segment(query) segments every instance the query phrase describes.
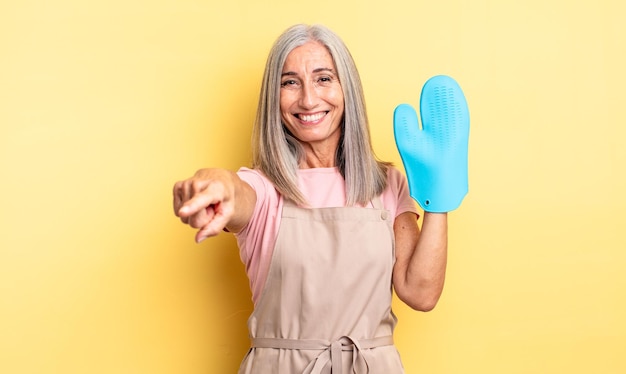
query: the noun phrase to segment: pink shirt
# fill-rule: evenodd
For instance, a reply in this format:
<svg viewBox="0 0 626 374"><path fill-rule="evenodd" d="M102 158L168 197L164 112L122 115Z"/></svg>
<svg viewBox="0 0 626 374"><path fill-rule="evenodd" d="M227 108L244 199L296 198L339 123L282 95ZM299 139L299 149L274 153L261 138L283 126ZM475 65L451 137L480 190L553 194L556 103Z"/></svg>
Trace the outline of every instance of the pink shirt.
<svg viewBox="0 0 626 374"><path fill-rule="evenodd" d="M267 178L259 171L242 167L237 173L240 178L252 186L256 192L257 200L251 220L236 236L240 252L241 259L245 265L246 272L249 278L253 301L256 303L264 286L268 274L276 238L280 224L283 202L282 197ZM346 195L344 179L337 167L329 168L300 169L298 175L300 189L312 208L341 207L346 206ZM381 197L383 207L395 217L405 212L417 213L415 202L410 196L405 177L396 169L390 166L387 178L387 186Z"/></svg>

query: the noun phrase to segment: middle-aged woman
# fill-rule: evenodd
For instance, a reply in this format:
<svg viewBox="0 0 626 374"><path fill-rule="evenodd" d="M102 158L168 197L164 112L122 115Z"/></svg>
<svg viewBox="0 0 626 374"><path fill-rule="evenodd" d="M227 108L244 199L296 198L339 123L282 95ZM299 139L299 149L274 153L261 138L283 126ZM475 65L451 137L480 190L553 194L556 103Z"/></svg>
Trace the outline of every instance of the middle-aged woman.
<svg viewBox="0 0 626 374"><path fill-rule="evenodd" d="M183 222L199 230L195 238L198 242L224 231L235 233L250 282L255 309L248 322L251 348L240 367L240 373L403 373L403 367L392 338L396 318L391 310L392 288L401 300L416 310L429 311L436 305L443 289L447 252L447 214L425 212L420 233L416 205L409 195L405 177L390 164L377 160L372 150L361 82L351 55L339 37L323 26L296 25L286 30L276 41L270 52L263 79L253 138L253 168L242 168L237 172L220 169L202 169L189 179L176 183L174 189L174 210Z"/></svg>

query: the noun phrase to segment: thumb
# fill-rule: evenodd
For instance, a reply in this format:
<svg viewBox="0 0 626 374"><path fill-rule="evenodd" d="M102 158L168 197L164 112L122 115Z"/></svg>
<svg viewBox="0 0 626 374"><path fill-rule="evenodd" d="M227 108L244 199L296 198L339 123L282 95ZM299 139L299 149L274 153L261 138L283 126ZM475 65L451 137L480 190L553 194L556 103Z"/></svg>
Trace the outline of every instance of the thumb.
<svg viewBox="0 0 626 374"><path fill-rule="evenodd" d="M417 140L421 132L417 114L414 108L408 104L399 104L394 111L393 125L394 123L394 135L397 147L401 154L404 152L410 152L415 149Z"/></svg>
<svg viewBox="0 0 626 374"><path fill-rule="evenodd" d="M220 230L215 228L215 225L211 224L207 224L209 225L205 226L199 230L196 234L195 239L196 243L200 243L206 239L210 237L215 236L219 233Z"/></svg>

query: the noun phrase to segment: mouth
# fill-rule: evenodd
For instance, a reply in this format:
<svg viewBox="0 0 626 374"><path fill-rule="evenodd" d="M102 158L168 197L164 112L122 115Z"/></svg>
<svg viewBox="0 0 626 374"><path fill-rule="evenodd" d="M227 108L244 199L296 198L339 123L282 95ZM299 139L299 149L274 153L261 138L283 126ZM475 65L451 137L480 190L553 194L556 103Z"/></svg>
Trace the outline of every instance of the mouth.
<svg viewBox="0 0 626 374"><path fill-rule="evenodd" d="M307 114L299 113L301 114L295 114L295 117L299 119L302 123L313 124L320 122L326 115L328 112L326 111L322 112Z"/></svg>

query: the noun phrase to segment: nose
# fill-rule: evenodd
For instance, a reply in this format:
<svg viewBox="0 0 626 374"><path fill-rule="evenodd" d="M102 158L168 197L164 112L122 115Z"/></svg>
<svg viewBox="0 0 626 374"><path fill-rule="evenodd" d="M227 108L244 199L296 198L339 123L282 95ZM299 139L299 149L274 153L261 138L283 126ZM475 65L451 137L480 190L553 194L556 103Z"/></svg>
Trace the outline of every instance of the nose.
<svg viewBox="0 0 626 374"><path fill-rule="evenodd" d="M311 109L317 106L319 97L315 86L311 83L305 83L302 87L300 94L299 105L304 109Z"/></svg>

